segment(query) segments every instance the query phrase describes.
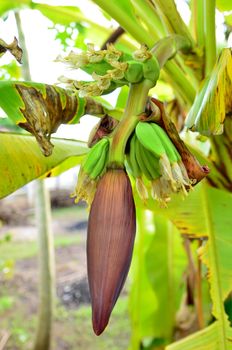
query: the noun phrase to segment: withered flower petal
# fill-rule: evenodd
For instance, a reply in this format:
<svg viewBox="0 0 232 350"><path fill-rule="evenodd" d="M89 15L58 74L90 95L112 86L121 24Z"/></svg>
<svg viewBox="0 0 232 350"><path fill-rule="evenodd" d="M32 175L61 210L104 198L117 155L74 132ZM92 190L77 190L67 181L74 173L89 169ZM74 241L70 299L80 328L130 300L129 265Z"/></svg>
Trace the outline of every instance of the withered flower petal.
<svg viewBox="0 0 232 350"><path fill-rule="evenodd" d="M95 196L91 207L88 227L87 250L87 255L88 275L92 306L92 319L94 332L99 335L103 332L108 323L111 312L117 300L126 278L131 261L136 228L135 206L130 181L126 173L123 169L113 169L107 171L99 182Z"/></svg>

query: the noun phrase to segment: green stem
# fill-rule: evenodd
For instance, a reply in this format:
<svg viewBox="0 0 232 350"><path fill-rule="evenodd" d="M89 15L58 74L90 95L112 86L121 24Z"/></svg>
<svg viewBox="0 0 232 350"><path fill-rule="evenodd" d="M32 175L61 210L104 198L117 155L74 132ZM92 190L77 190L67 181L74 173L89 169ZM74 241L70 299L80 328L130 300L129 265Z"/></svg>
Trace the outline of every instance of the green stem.
<svg viewBox="0 0 232 350"><path fill-rule="evenodd" d="M152 0L152 1L156 7L160 10L160 13L170 33L175 33L181 35L185 37L189 40L192 45L194 45L194 42L192 37L188 29L188 28L182 19L178 11L177 10L174 0Z"/></svg>
<svg viewBox="0 0 232 350"><path fill-rule="evenodd" d="M152 54L154 54L158 60L161 69L165 65L168 60L174 56L180 51L187 52L191 48L190 43L188 39L180 35L175 34L159 40L151 50ZM195 95L195 91L198 87L199 83L192 69L186 66L182 58L179 55L176 60L188 78L187 82L185 76L183 80L183 71L182 74L179 68L178 73L175 78L181 82L181 86L189 91L190 88L190 94L188 98L188 102L192 103L191 102ZM192 87L188 85L191 80ZM177 70L178 66L174 69ZM171 64L171 70L173 67Z"/></svg>
<svg viewBox="0 0 232 350"><path fill-rule="evenodd" d="M36 350L49 350L51 346L52 325L55 291L55 275L54 252L54 244L51 226L51 206L49 193L45 185L45 181L41 180L37 180L35 183L36 195L36 215L38 230L39 258L40 278L39 282L40 296L39 317L38 318L37 332L33 349Z"/></svg>
<svg viewBox="0 0 232 350"><path fill-rule="evenodd" d="M22 76L24 80L31 81L31 76L30 71L28 54L26 45L25 38L23 30L20 16L19 12L16 12L14 13L18 31L19 41L21 47L23 51L23 57L22 72Z"/></svg>
<svg viewBox="0 0 232 350"><path fill-rule="evenodd" d="M172 83L177 86L180 93L183 97L185 101L186 102L191 106L195 98L196 92L196 87L195 89L192 83L186 76L180 68L173 62L168 61L165 66L167 74L168 75L170 80L174 82Z"/></svg>
<svg viewBox="0 0 232 350"><path fill-rule="evenodd" d="M204 18L207 16L204 16L204 4L202 0L194 0L195 7L194 10L194 19L193 17L195 31L196 39L198 46L203 47L205 46L204 27Z"/></svg>
<svg viewBox="0 0 232 350"><path fill-rule="evenodd" d="M208 76L211 72L216 60L216 46L215 25L215 8L216 4L215 0L204 0L204 7L206 16L204 17L205 21L205 50L206 48L205 55L205 76Z"/></svg>
<svg viewBox="0 0 232 350"><path fill-rule="evenodd" d="M39 259L39 268L40 272L39 283L39 297L40 301L39 310L38 322L36 335L33 348L35 350L49 350L51 345L53 311L54 307L55 289L55 269L53 236L51 226L51 206L49 193L45 185L45 181L41 180L35 180L35 202L36 222L38 231ZM31 81L30 67L26 44L25 36L23 30L20 15L21 14L15 11L15 16L18 32L20 45L23 51L22 75L24 80Z"/></svg>
<svg viewBox="0 0 232 350"><path fill-rule="evenodd" d="M182 69L186 76L189 82L190 80L193 88L194 86L194 94L195 96L195 91L198 90L199 86L199 81L197 77L196 76L195 71L190 68L190 67L186 65L182 56L178 55L173 59L175 60Z"/></svg>
<svg viewBox="0 0 232 350"><path fill-rule="evenodd" d="M166 31L155 8L151 3L149 0L131 0L134 7L136 9L139 16L146 25L149 31L152 35L154 41L158 40L162 37L166 35Z"/></svg>
<svg viewBox="0 0 232 350"><path fill-rule="evenodd" d="M191 27L193 35L198 47L199 47L203 48L205 44L205 37L204 32L205 34L204 25L204 0L192 0L191 3Z"/></svg>
<svg viewBox="0 0 232 350"><path fill-rule="evenodd" d="M123 167L125 150L126 144L129 137L130 136L139 120L139 116L145 109L145 107L149 90L153 87L153 82L146 80L138 84L131 84L128 98L127 103L122 119L116 128L112 135L111 145L109 159L109 167Z"/></svg>
<svg viewBox="0 0 232 350"><path fill-rule="evenodd" d="M155 55L159 62L160 68L162 68L169 59L176 55L179 50L186 51L188 51L191 47L189 40L184 37L183 36L174 34L164 38L160 39L151 50L151 53Z"/></svg>
<svg viewBox="0 0 232 350"><path fill-rule="evenodd" d="M93 0L101 9L105 11L113 17L124 29L130 33L134 33L133 37L135 37L137 41L143 43L145 36L149 38L150 44L154 40L151 35L149 35L145 29L140 25L134 16L133 15L132 17L130 12L125 11L125 9L120 3L120 1L118 2L106 0Z"/></svg>

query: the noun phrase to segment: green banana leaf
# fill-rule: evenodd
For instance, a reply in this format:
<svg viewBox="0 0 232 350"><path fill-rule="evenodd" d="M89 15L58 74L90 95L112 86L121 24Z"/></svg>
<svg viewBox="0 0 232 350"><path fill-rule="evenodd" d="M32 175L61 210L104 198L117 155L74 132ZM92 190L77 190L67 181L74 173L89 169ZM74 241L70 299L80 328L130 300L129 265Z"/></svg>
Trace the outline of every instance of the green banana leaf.
<svg viewBox="0 0 232 350"><path fill-rule="evenodd" d="M158 301L158 305L153 319L154 329L154 337L158 339L162 338L169 341L172 339L173 329L173 325L175 322L175 318L176 310L178 310L184 291L185 285L179 281L181 281L187 265L186 253L184 250L181 237L178 231L175 227L169 220L164 220L163 216L158 216L154 213L154 218L155 232L146 256L146 268L149 280L156 295Z"/></svg>
<svg viewBox="0 0 232 350"><path fill-rule="evenodd" d="M102 0L94 0L95 3L103 10L113 18L129 33L131 28L135 28L133 29L136 30L136 40L141 43L152 44L154 41L151 34L141 25L137 17L134 12L134 9L132 5L130 0L119 1L115 0L108 1Z"/></svg>
<svg viewBox="0 0 232 350"><path fill-rule="evenodd" d="M155 213L160 213L170 218L182 234L186 235L192 238L201 238L205 240L205 244L200 248L199 255L208 271L207 276L210 287L210 294L212 302L212 314L216 320L217 328L217 339L216 344L221 345L212 349L228 350L231 348L232 334L232 329L229 323L227 315L224 308L224 302L231 291L232 285L232 262L231 255L232 237L231 233L232 221L232 194L224 191L209 187L206 183L200 183L195 188L184 201L174 199L166 210L154 205L154 202L149 202L149 208L154 210ZM198 333L191 336L190 347L185 349L198 349ZM203 330L205 337L211 336L215 337L215 333L210 331ZM177 349L174 345L168 349ZM194 348L194 346L194 337L196 337L196 343ZM181 344L178 349L183 349ZM210 346L203 349L211 349Z"/></svg>
<svg viewBox="0 0 232 350"><path fill-rule="evenodd" d="M2 0L0 3L0 16L4 15L7 12L13 9L18 8L22 8L26 6L30 6L31 2L31 0L19 0L21 1L15 0Z"/></svg>
<svg viewBox="0 0 232 350"><path fill-rule="evenodd" d="M144 337L153 335L153 316L158 305L154 291L149 281L145 266L145 257L153 236L148 235L146 231L146 227L144 226L145 214L143 209L138 210L136 211L138 226L137 235L134 247L132 263L130 268L130 272L129 276L131 281L129 299L129 308L132 327L132 332L129 350L135 350L139 349L141 339Z"/></svg>
<svg viewBox="0 0 232 350"><path fill-rule="evenodd" d="M225 16L225 20L226 24L230 25L231 27L232 23L232 14L230 13L229 15Z"/></svg>
<svg viewBox="0 0 232 350"><path fill-rule="evenodd" d="M48 18L54 23L58 23L63 25L67 25L73 22L86 21L85 17L81 11L77 6L53 6L41 3L34 3L33 5L33 9L35 9L39 10L42 14Z"/></svg>
<svg viewBox="0 0 232 350"><path fill-rule="evenodd" d="M65 24L69 24L71 22L76 22L82 20L86 21L84 16L78 8L73 6L52 6L45 4L41 3L37 3L30 0L2 0L0 3L0 16L11 10L17 9L28 8L36 9L40 11L47 17L55 23Z"/></svg>
<svg viewBox="0 0 232 350"><path fill-rule="evenodd" d="M180 284L181 277L186 267L186 255L182 245L182 240L176 228L168 220L161 216L154 215L152 212L148 213L143 209L137 209L138 225L138 230L134 250L130 276L132 282L129 298L130 312L132 323L132 334L130 346L130 350L135 350L140 349L140 345L141 339L158 339L164 343L170 342L172 338L173 324L176 310L178 309L182 295L184 291Z"/></svg>
<svg viewBox="0 0 232 350"><path fill-rule="evenodd" d="M232 5L230 1L226 0L216 0L216 4L217 8L221 11L231 11L232 9Z"/></svg>
<svg viewBox="0 0 232 350"><path fill-rule="evenodd" d="M53 153L50 157L44 157L41 152L34 138L30 136L10 133L0 133L0 175L1 179L0 190L0 199L8 195L24 185L37 178L44 176L58 175L62 170L62 172L76 165L80 164L84 154L86 154L88 150L85 143L77 141L61 139L51 139L55 147Z"/></svg>
<svg viewBox="0 0 232 350"><path fill-rule="evenodd" d="M202 350L216 350L231 349L231 342L227 343L227 345L219 338L221 338L220 333L221 335L221 325L219 321L217 321L212 324L204 329L196 333L191 335L180 341L178 341L166 347L166 350Z"/></svg>

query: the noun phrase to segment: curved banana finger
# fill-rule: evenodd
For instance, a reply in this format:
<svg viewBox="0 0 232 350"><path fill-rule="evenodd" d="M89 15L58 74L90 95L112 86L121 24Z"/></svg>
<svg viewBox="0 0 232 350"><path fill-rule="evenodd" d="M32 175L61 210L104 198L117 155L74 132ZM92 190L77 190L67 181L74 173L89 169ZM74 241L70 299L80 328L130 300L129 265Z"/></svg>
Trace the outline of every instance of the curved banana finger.
<svg viewBox="0 0 232 350"><path fill-rule="evenodd" d="M130 154L129 156L131 165L133 170L133 174L135 178L140 177L141 177L141 169L138 163L136 156L135 138L135 134L134 134L131 139L130 146Z"/></svg>
<svg viewBox="0 0 232 350"><path fill-rule="evenodd" d="M101 150L101 154L97 161L97 162L94 167L90 175L90 178L95 179L100 176L102 175L102 173L106 166L108 154L109 148L109 143L105 143Z"/></svg>
<svg viewBox="0 0 232 350"><path fill-rule="evenodd" d="M144 122L139 122L136 127L136 135L141 144L148 150L154 154L155 156L159 158L167 152L165 150L160 139L150 124L152 123Z"/></svg>
<svg viewBox="0 0 232 350"><path fill-rule="evenodd" d="M109 149L109 140L106 138L102 138L98 143L93 146L88 154L85 159L80 169L78 176L77 184L74 192L71 197L76 197L75 201L76 203L80 200L84 200L90 205L93 199L96 190L97 184L97 178L101 176L105 168L107 162L107 158Z"/></svg>
<svg viewBox="0 0 232 350"><path fill-rule="evenodd" d="M92 147L86 157L82 165L82 167L85 173L89 175L90 175L97 163L100 157L101 157L102 151L107 144L109 147L109 141L107 138L103 138Z"/></svg>
<svg viewBox="0 0 232 350"><path fill-rule="evenodd" d="M155 123L150 123L151 126L156 133L160 139L165 149L167 155L171 163L179 162L178 161L182 159L181 158L179 154L171 140L169 138L165 131L157 124Z"/></svg>
<svg viewBox="0 0 232 350"><path fill-rule="evenodd" d="M135 148L136 154L135 152L136 158L137 160L140 168L142 172L148 180L152 180L152 175L147 167L146 162L145 164L142 152L143 153L142 149L140 148L140 144L138 139L135 135Z"/></svg>
<svg viewBox="0 0 232 350"><path fill-rule="evenodd" d="M143 161L143 162L148 170L152 177L152 179L155 179L161 176L159 166L159 159L154 156L151 152L144 148L142 144L139 141L140 153L142 157Z"/></svg>

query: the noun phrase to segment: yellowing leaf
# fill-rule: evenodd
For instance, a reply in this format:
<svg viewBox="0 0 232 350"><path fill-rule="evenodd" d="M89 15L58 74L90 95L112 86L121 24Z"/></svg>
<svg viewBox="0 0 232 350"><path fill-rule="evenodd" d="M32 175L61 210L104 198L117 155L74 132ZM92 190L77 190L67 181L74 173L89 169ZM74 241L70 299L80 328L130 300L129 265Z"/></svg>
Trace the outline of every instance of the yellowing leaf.
<svg viewBox="0 0 232 350"><path fill-rule="evenodd" d="M83 142L60 139L53 139L54 144L55 146L53 154L49 157L44 157L41 153L38 145L33 137L23 135L7 133L0 133L0 175L1 179L0 188L0 198L3 198L29 182L50 172L49 176L52 175L52 171L55 167L54 174L55 175L59 173L58 166L66 160L66 166L61 170L65 170L80 163L82 156L87 152L87 148Z"/></svg>
<svg viewBox="0 0 232 350"><path fill-rule="evenodd" d="M219 347L212 347L212 349L223 350L227 350L231 349L232 333L232 329L230 326L227 315L224 309L224 302L232 288L232 237L231 233L232 221L232 194L228 192L212 188L206 185L206 182L196 186L193 192L183 202L174 200L167 209L158 208L153 206L153 210L169 217L175 224L181 233L193 238L201 237L205 239L204 243L199 252L200 257L208 270L207 276L210 286L210 293L212 301L212 314L218 323L216 343ZM190 346L183 349L198 349L198 346L192 347ZM208 345L199 349L211 349Z"/></svg>
<svg viewBox="0 0 232 350"><path fill-rule="evenodd" d="M61 123L70 123L79 116L78 112L84 110L84 106L78 98L70 93L70 92L60 88L45 84L21 82L0 82L0 105L7 115L12 119L20 126L28 131L35 136L44 154L47 156L51 154L53 146L50 141L51 134L55 132Z"/></svg>
<svg viewBox="0 0 232 350"><path fill-rule="evenodd" d="M201 90L197 96L187 118L186 123L187 127L194 131L199 131L202 135L219 134L223 133L223 126L226 116L232 112L232 97L231 93L232 89L232 50L228 48L224 48L210 76L205 82Z"/></svg>
<svg viewBox="0 0 232 350"><path fill-rule="evenodd" d="M130 347L131 350L139 349L141 340L145 338L154 338L162 340L163 342L172 339L173 328L173 324L175 317L175 312L179 305L183 290L180 286L180 281L186 266L186 257L179 232L169 221L162 216L137 208L138 226L138 230L136 238L130 275L132 285L129 296L130 313L133 329Z"/></svg>
<svg viewBox="0 0 232 350"><path fill-rule="evenodd" d="M218 320L211 325L206 328L191 335L166 347L166 350L216 350L231 349L231 341L227 340L225 344L223 344L220 340L221 324ZM225 345L226 347L223 346Z"/></svg>

